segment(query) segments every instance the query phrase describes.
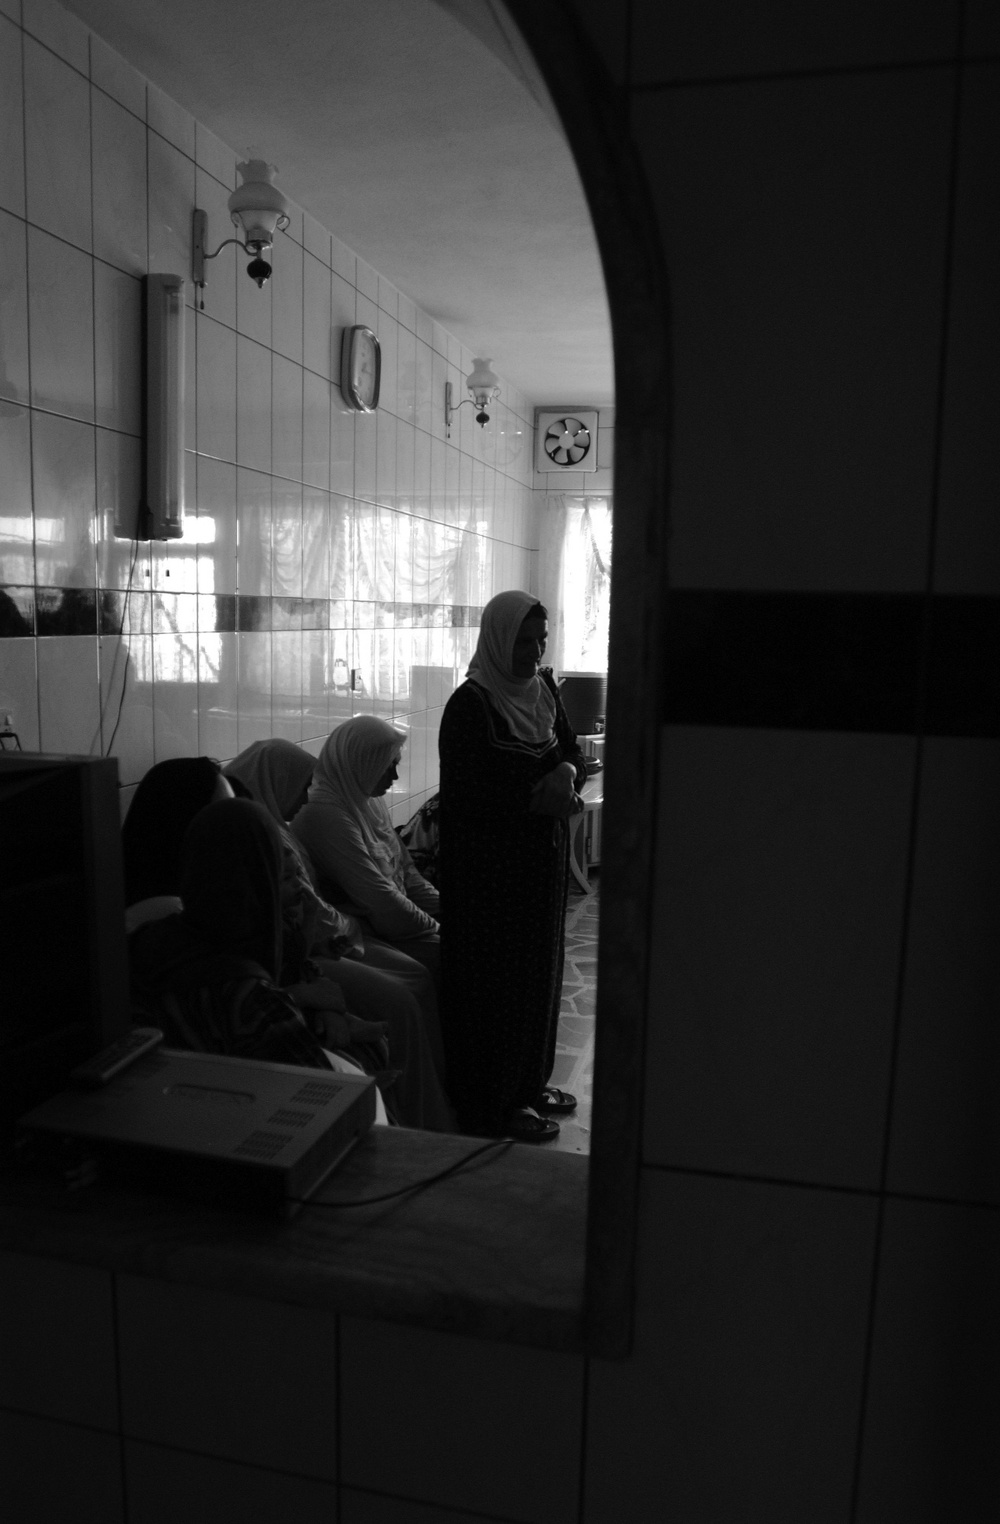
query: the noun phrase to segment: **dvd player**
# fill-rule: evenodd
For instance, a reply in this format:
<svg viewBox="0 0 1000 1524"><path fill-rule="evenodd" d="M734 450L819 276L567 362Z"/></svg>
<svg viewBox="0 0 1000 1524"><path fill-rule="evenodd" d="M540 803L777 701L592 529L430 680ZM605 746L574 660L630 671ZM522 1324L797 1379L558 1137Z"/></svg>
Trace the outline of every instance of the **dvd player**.
<svg viewBox="0 0 1000 1524"><path fill-rule="evenodd" d="M18 1129L36 1139L73 1139L91 1147L97 1162L117 1178L214 1204L261 1210L286 1218L292 1216L375 1122L376 1085L372 1079L332 1071L158 1047L99 1088L66 1090L19 1118Z"/></svg>

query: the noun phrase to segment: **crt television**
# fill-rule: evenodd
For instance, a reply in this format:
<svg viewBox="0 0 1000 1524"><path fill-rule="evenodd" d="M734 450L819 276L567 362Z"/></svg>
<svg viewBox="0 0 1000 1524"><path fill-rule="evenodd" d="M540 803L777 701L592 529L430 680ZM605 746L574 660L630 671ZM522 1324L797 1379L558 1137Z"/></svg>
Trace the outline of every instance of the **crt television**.
<svg viewBox="0 0 1000 1524"><path fill-rule="evenodd" d="M64 1087L71 1069L129 1028L129 1006L117 763L114 759L0 751L0 1137L5 1153L12 1142L16 1118Z"/></svg>

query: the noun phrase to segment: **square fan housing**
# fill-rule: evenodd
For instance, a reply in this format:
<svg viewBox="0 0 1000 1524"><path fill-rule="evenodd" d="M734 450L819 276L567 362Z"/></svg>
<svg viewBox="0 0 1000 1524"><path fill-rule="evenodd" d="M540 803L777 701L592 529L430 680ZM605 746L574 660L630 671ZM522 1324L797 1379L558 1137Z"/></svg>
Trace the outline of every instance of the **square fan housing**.
<svg viewBox="0 0 1000 1524"><path fill-rule="evenodd" d="M537 472L595 472L598 468L598 409L565 408L536 410L535 421L535 466Z"/></svg>

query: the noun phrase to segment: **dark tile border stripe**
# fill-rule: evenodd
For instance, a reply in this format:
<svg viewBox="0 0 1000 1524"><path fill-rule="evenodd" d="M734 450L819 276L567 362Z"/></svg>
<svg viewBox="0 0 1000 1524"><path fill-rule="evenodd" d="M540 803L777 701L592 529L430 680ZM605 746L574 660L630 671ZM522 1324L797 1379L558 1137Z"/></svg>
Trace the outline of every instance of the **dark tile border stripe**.
<svg viewBox="0 0 1000 1524"><path fill-rule="evenodd" d="M739 592L715 590L675 590L667 596L661 717L666 723L985 737L1000 736L1000 598L892 594Z"/></svg>

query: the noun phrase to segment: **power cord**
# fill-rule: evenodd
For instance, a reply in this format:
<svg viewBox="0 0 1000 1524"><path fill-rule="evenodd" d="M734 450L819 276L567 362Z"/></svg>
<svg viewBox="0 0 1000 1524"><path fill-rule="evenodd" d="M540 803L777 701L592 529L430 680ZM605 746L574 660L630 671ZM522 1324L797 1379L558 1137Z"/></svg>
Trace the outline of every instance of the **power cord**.
<svg viewBox="0 0 1000 1524"><path fill-rule="evenodd" d="M123 637L137 556L140 542L137 535L134 545L123 602L121 622L118 634L119 648ZM130 641L126 648L125 662L117 716L112 734L105 752L105 756L110 756L116 735L121 721L125 694L127 683L128 661L130 653ZM115 659L112 665L112 677L118 658L118 651L116 650ZM101 721L103 722L104 714L102 710Z"/></svg>
<svg viewBox="0 0 1000 1524"><path fill-rule="evenodd" d="M462 1169L475 1159L492 1150L506 1151L513 1146L514 1139L492 1139L438 1173L389 1192L377 1196L339 1202L328 1202L304 1198L300 1199L302 1205L333 1210L378 1204L414 1192L418 1192Z"/></svg>

